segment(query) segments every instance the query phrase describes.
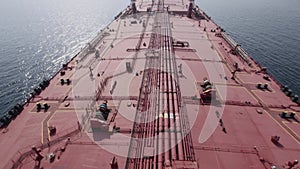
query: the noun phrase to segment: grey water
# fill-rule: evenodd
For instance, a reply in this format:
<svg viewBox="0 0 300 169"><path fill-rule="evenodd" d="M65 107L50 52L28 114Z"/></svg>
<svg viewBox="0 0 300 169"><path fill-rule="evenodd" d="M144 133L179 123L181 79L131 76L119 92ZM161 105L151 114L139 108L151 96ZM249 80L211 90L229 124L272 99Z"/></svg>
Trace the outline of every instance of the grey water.
<svg viewBox="0 0 300 169"><path fill-rule="evenodd" d="M130 0L15 0L0 0L0 114L6 112L16 104L21 101L44 79L49 79L61 68L62 64L67 62L83 47L122 10L130 4ZM196 4L208 14L218 24L223 28L258 62L262 65L268 67L268 71L282 84L286 84L292 88L294 92L300 94L300 79L300 36L299 32L300 24L300 1L296 0L251 0L246 1L236 0L195 0Z"/></svg>

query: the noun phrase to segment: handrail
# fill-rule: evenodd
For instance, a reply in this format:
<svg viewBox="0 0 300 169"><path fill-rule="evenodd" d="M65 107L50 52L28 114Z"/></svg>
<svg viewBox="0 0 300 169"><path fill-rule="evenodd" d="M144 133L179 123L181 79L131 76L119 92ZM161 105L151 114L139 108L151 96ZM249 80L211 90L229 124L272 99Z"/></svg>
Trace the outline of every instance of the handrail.
<svg viewBox="0 0 300 169"><path fill-rule="evenodd" d="M106 32L100 32L102 33L98 33L98 35L88 43L87 44L81 51L78 55L77 57L81 60L80 61L84 60L87 55L87 54L91 52L91 48L95 48L98 43L102 40L104 40L102 39L110 34Z"/></svg>
<svg viewBox="0 0 300 169"><path fill-rule="evenodd" d="M248 64L250 63L248 58L248 54L241 48L239 44L234 41L226 32L221 32L221 34L225 41L237 52L238 52L238 53L244 61Z"/></svg>
<svg viewBox="0 0 300 169"><path fill-rule="evenodd" d="M20 149L21 150L18 150L12 158L4 167L6 169L16 169L20 167L25 159L34 154L34 153L31 148L31 145ZM66 129L64 133L61 133L61 135L55 139L43 144L39 143L35 144L35 147L42 150L48 147L56 144L68 138L76 135L81 132L81 128L78 123L78 125L76 127L74 126L66 131Z"/></svg>

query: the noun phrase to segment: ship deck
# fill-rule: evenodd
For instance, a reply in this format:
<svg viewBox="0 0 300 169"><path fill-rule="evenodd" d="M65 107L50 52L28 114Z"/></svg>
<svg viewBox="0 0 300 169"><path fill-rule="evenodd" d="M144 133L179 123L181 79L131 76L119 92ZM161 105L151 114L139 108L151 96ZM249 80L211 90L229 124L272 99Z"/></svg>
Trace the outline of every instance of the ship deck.
<svg viewBox="0 0 300 169"><path fill-rule="evenodd" d="M24 109L0 134L1 159L0 168L137 168L157 169L168 168L232 169L245 168L288 168L288 163L300 158L300 106L284 93L281 85L253 60L212 20L196 5L190 6L190 0L157 0L151 1L137 0L116 17L107 27L103 28L93 40L52 78L48 87L33 97L24 105ZM216 91L216 97L208 101L201 98L203 80L208 78ZM98 108L105 100L110 111L107 120L100 120L95 117ZM50 108L37 111L37 103L47 103ZM294 117L280 117L281 112L295 113ZM257 88L258 83L269 85L267 88ZM270 141L273 136L281 137L278 142ZM50 126L56 127L56 132L50 133ZM39 160L38 154L44 157ZM70 78L70 84L65 83ZM37 148L35 152L33 146Z"/></svg>

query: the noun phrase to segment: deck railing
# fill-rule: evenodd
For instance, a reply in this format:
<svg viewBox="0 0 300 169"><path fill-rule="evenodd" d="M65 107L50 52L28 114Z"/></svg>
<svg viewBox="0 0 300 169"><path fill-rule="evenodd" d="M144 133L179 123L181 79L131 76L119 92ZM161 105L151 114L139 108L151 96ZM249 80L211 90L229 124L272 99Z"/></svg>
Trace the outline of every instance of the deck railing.
<svg viewBox="0 0 300 169"><path fill-rule="evenodd" d="M244 61L248 64L250 63L248 58L248 54L241 48L239 44L234 41L226 32L221 32L221 34L225 41L239 54Z"/></svg>
<svg viewBox="0 0 300 169"><path fill-rule="evenodd" d="M21 167L23 163L23 161L35 153L34 152L32 149L32 146L37 147L35 148L40 149L42 150L49 147L49 148L52 146L62 142L63 141L68 139L66 138L71 138L71 140L75 140L77 135L77 137L80 137L79 133L81 132L81 126L78 124L77 124L65 130L60 132L61 133L56 134L54 139L46 143L37 142L30 145L28 145L18 150L15 154L10 160L4 167L4 169L16 169Z"/></svg>
<svg viewBox="0 0 300 169"><path fill-rule="evenodd" d="M99 42L103 40L103 38L109 35L109 33L105 32L102 33L101 31L95 38L88 43L87 44L81 51L78 55L77 57L79 58L79 61L83 61L89 53L93 51L92 49L96 49L95 48Z"/></svg>

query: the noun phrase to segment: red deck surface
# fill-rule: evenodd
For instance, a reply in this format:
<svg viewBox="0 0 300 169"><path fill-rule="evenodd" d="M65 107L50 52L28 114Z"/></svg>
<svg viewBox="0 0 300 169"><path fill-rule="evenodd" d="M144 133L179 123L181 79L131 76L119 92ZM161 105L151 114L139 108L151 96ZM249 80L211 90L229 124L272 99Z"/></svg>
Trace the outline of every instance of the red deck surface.
<svg viewBox="0 0 300 169"><path fill-rule="evenodd" d="M140 12L135 12L133 3L123 11L121 15L100 32L92 42L68 63L68 69L59 71L51 80L50 84L41 94L37 95L26 104L21 114L0 132L0 168L91 168L106 168L113 169L120 168L175 169L183 168L188 169L196 168L205 169L237 169L244 168L263 169L272 167L286 168L289 161L300 160L300 107L282 92L280 84L271 77L268 81L263 78L265 74L258 65L247 55L251 67L239 54L233 55L234 48L221 35L221 29L196 6L192 6L191 17L188 17L190 1L186 0L181 1L161 0L147 1L136 0L135 7ZM200 95L204 78L210 79L217 92L217 101L210 103L203 100ZM96 118L96 112L103 100L107 100L110 113L105 123ZM38 112L36 106L38 102L51 105L47 111L42 110ZM296 113L294 118L283 118L278 115L284 111ZM238 63L239 69L232 80L233 63ZM43 159L37 160L37 153L32 150L33 145L39 149ZM257 83L268 84L268 90L256 88ZM182 47L174 45L176 41L187 42L188 46ZM274 144L271 140L271 136L280 136L279 142ZM61 85L61 79L71 79L71 84ZM56 127L56 133L52 135L49 130L50 125ZM52 152L55 156L51 162L50 158ZM300 167L298 163L293 168ZM66 72L61 76L60 71Z"/></svg>

